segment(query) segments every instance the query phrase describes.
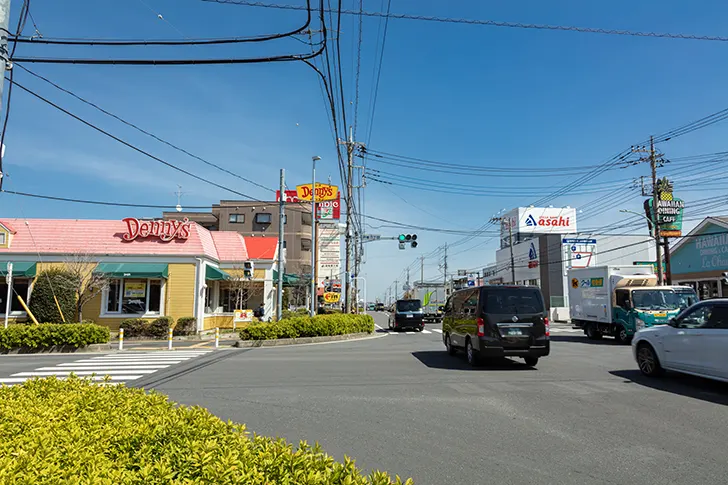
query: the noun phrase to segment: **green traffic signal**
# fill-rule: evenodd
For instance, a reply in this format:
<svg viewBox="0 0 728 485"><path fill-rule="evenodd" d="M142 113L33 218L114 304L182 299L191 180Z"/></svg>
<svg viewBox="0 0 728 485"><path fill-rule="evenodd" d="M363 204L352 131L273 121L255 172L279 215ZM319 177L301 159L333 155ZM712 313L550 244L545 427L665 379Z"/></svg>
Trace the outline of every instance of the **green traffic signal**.
<svg viewBox="0 0 728 485"><path fill-rule="evenodd" d="M406 240L406 236L404 234L400 234L398 238L400 242L404 242Z"/></svg>

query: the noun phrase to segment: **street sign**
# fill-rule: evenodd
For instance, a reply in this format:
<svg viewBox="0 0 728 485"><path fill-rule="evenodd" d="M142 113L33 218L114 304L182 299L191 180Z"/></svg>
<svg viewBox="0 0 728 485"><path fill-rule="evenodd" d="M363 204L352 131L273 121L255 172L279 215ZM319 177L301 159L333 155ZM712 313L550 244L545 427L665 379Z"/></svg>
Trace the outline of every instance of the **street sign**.
<svg viewBox="0 0 728 485"><path fill-rule="evenodd" d="M370 235L363 235L362 237L362 241L364 242L375 241L380 240L382 236L378 234L372 234Z"/></svg>
<svg viewBox="0 0 728 485"><path fill-rule="evenodd" d="M572 244L570 245L579 244L596 244L598 240L594 239L589 239L583 238L585 239L575 238L563 238L562 240L562 244Z"/></svg>
<svg viewBox="0 0 728 485"><path fill-rule="evenodd" d="M458 270L458 276L467 276L467 270Z"/></svg>

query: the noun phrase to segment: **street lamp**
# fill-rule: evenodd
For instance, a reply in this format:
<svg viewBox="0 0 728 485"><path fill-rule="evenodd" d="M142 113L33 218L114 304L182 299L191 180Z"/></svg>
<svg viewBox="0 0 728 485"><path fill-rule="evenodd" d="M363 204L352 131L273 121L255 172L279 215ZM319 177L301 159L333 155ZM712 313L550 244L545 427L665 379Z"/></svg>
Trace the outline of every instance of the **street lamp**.
<svg viewBox="0 0 728 485"><path fill-rule="evenodd" d="M665 282L661 257L659 249L660 244L660 236L659 227L656 220L654 221L643 214L633 211L625 209L620 209L619 212L633 214L639 216L648 221L648 222L652 228L653 236L655 238L656 250L656 268L658 276L658 284L663 285ZM665 259L667 264L669 264L669 248L666 243L665 249L666 253Z"/></svg>
<svg viewBox="0 0 728 485"><path fill-rule="evenodd" d="M321 160L321 156L312 156L312 193L311 204L312 222L311 245L311 306L310 311L312 316L316 316L317 298L317 287L316 254L317 250L316 237L316 233L317 229L316 224L316 207L315 209L316 199L315 193L316 185L316 180L315 169L317 161Z"/></svg>

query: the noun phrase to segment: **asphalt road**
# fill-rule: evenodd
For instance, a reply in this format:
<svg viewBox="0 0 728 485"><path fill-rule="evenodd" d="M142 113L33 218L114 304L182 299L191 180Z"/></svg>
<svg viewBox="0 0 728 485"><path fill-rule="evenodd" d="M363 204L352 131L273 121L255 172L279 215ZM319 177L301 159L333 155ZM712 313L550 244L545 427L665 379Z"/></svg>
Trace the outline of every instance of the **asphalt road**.
<svg viewBox="0 0 728 485"><path fill-rule="evenodd" d="M728 427L728 387L718 383L674 375L658 380L642 379L632 360L629 348L606 340L594 343L577 334L554 336L552 355L542 360L534 371L516 361L507 361L496 367L471 370L461 356L447 357L439 335L430 324L428 334L399 334L363 341L291 347L230 350L226 358L155 386L178 402L203 406L222 418L246 423L250 431L297 440L317 441L334 457L353 456L364 470L382 469L414 479L417 484L507 483L512 484L725 484L725 431ZM377 323L386 329L385 316L376 314Z"/></svg>
<svg viewBox="0 0 728 485"><path fill-rule="evenodd" d="M159 389L178 402L206 407L221 418L246 423L251 432L319 443L339 460L346 454L357 459L357 464L366 470L380 469L415 479L416 484L462 484L485 483L526 484L725 484L725 431L728 427L728 386L700 379L671 375L655 380L642 378L632 360L630 349L607 340L593 343L577 333L554 333L551 356L541 360L537 369L529 369L516 359L493 367L471 369L461 356L447 357L436 325L428 325L429 333L391 335L380 331L381 337L366 340L289 347L221 350L174 366L134 382L135 386ZM0 373L6 375L19 369L71 360L79 356L0 356ZM386 329L385 316L375 315L377 323Z"/></svg>

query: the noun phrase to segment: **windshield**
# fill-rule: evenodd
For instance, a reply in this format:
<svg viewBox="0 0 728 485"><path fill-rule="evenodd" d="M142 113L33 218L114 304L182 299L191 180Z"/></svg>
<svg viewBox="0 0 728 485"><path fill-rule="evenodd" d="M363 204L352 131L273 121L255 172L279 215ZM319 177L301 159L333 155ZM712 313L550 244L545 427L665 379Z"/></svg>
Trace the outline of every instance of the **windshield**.
<svg viewBox="0 0 728 485"><path fill-rule="evenodd" d="M689 307L698 302L697 294L692 290L675 290L676 297L677 303L680 309L684 309Z"/></svg>
<svg viewBox="0 0 728 485"><path fill-rule="evenodd" d="M422 305L420 300L401 300L396 302L396 308L398 312L414 312L421 311Z"/></svg>
<svg viewBox="0 0 728 485"><path fill-rule="evenodd" d="M539 290L530 288L522 289L489 290L487 295L485 312L495 314L512 313L517 314L540 313L544 311L542 299Z"/></svg>
<svg viewBox="0 0 728 485"><path fill-rule="evenodd" d="M647 310L673 310L679 308L679 299L677 294L671 290L639 290L632 293L633 302L636 309Z"/></svg>

